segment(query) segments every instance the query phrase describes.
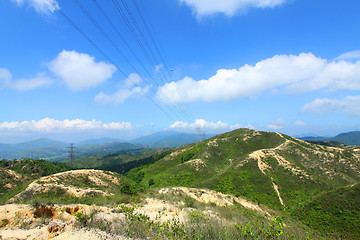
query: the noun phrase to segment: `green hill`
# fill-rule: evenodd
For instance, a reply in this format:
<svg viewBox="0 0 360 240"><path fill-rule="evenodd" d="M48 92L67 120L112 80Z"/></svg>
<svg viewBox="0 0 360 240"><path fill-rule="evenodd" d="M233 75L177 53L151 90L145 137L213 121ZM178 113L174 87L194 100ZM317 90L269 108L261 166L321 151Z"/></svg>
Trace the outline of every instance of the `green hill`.
<svg viewBox="0 0 360 240"><path fill-rule="evenodd" d="M340 187L360 182L360 174L359 153L352 150L318 145L305 142L279 133L267 132L262 132L246 129L240 129L231 132L219 135L197 144L180 147L153 164L149 164L129 171L126 175L136 182L145 186L155 187L174 186L183 186L210 189L237 196L241 196L265 206L290 213L296 212L299 208L319 195L328 193ZM349 197L348 201L352 201Z"/></svg>
<svg viewBox="0 0 360 240"><path fill-rule="evenodd" d="M66 165L62 163L58 163L41 160L25 159L20 160L15 160L11 161L1 160L0 163L0 203L2 203L9 198L25 188L30 182L41 177L64 171L72 169Z"/></svg>
<svg viewBox="0 0 360 240"><path fill-rule="evenodd" d="M78 158L71 161L66 162L67 165L73 168L97 169L117 172L119 173L123 173L127 172L131 169L145 164L152 163L158 160L164 156L170 150L164 149L151 149L135 148L133 149L123 150L117 153L109 154L104 156L96 155Z"/></svg>
<svg viewBox="0 0 360 240"><path fill-rule="evenodd" d="M320 195L310 201L293 213L294 216L312 228L328 234L332 234L342 239L360 239L360 184L346 186Z"/></svg>
<svg viewBox="0 0 360 240"><path fill-rule="evenodd" d="M154 186L162 186L173 185L195 187L203 187L227 193L244 196L252 200L278 209L294 207L298 204L319 193L337 187L355 183L360 181L359 166L354 164L357 160L355 153L350 151L307 143L279 133L261 132L245 129L235 130L235 131L219 135L203 142L180 148L154 164L131 170L127 175L146 185L148 181L154 182Z"/></svg>

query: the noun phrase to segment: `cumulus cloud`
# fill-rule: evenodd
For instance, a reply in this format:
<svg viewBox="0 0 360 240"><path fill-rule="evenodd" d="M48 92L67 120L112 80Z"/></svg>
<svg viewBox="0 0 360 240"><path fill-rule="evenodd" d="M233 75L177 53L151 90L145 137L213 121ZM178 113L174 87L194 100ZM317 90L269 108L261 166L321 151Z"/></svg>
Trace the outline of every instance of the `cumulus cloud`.
<svg viewBox="0 0 360 240"><path fill-rule="evenodd" d="M125 86L119 88L115 93L111 94L105 94L104 92L100 92L95 98L94 100L97 102L104 104L113 103L118 104L122 103L126 101L126 99L131 98L142 96L146 94L150 88L150 86L140 87L139 84L143 81L141 77L137 74L131 74L125 81ZM137 85L134 88L133 85Z"/></svg>
<svg viewBox="0 0 360 240"><path fill-rule="evenodd" d="M338 60L349 60L360 59L360 50L356 50L358 51L353 51L347 52L343 54L342 54L335 59Z"/></svg>
<svg viewBox="0 0 360 240"><path fill-rule="evenodd" d="M318 98L314 100L314 101L303 106L302 111L304 113L309 113L322 114L331 112L344 114L351 115L360 115L360 97L359 95L357 96L348 96L340 100L338 99Z"/></svg>
<svg viewBox="0 0 360 240"><path fill-rule="evenodd" d="M280 88L285 92L289 94L297 94L326 88L333 91L344 90L360 90L360 60L354 63L345 61L337 61L329 62L328 60L317 57L311 53L302 53L298 55L278 55L261 61L253 65L245 65L237 69L219 69L216 74L208 79L197 81L189 77L186 77L180 81L167 83L159 88L157 92L157 98L167 104L174 104L197 101L213 102L214 101L230 101L246 97L250 97L271 89Z"/></svg>
<svg viewBox="0 0 360 240"><path fill-rule="evenodd" d="M58 2L55 0L51 0L52 4L47 0L10 0L15 3L20 7L24 6L28 6L32 8L37 12L43 14L49 14L55 11L60 9Z"/></svg>
<svg viewBox="0 0 360 240"><path fill-rule="evenodd" d="M86 54L73 51L69 51L63 50L55 59L51 61L49 65L50 69L55 75L59 76L70 89L76 91L85 90L91 87L97 86L101 84L110 78L111 78L116 69L114 65L103 62L95 62L95 58Z"/></svg>
<svg viewBox="0 0 360 240"><path fill-rule="evenodd" d="M2 86L9 89L13 89L21 91L25 91L30 90L37 88L44 87L51 85L53 82L52 78L47 77L42 73L38 73L36 77L27 79L23 78L22 79L14 80L12 79L12 75L8 70L4 68L0 68L0 82Z"/></svg>
<svg viewBox="0 0 360 240"><path fill-rule="evenodd" d="M49 118L45 118L38 121L32 120L33 121L11 122L4 122L0 123L0 130L23 131L48 132L55 132L74 131L97 130L130 130L134 127L128 122L118 122L104 123L100 121L93 120L89 121L78 119L71 120L67 119L63 120L57 120Z"/></svg>
<svg viewBox="0 0 360 240"><path fill-rule="evenodd" d="M221 121L215 122L209 122L203 119L198 119L194 121L196 122L190 123L181 121L177 121L170 125L169 128L170 129L185 131L190 131L194 132L199 128L204 131L224 131L231 130L239 128L252 128L254 127L250 125L252 124L245 125L239 124L230 125Z"/></svg>
<svg viewBox="0 0 360 240"><path fill-rule="evenodd" d="M288 122L280 118L277 119L268 124L267 127L270 129L275 129L273 130L281 129L287 126L288 124Z"/></svg>
<svg viewBox="0 0 360 240"><path fill-rule="evenodd" d="M179 0L180 3L183 3L191 7L192 11L196 14L198 18L205 16L212 15L218 13L222 13L229 17L234 16L237 12L241 10L245 10L251 8L261 8L274 7L282 4L288 0L220 0L222 1L216 0Z"/></svg>

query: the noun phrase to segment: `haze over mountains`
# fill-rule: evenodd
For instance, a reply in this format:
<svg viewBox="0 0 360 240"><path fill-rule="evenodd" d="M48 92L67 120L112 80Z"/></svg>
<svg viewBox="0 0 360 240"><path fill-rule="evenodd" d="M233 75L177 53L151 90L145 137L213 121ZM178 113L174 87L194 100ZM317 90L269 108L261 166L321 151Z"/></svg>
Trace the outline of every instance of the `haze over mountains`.
<svg viewBox="0 0 360 240"><path fill-rule="evenodd" d="M352 132L342 133L341 133L337 135L334 137L321 137L317 136L317 137L312 136L300 137L300 139L310 141L334 141L342 143L346 145L360 145L360 131L350 131Z"/></svg>
<svg viewBox="0 0 360 240"><path fill-rule="evenodd" d="M203 135L199 136L195 134L182 133L170 131L164 131L145 136L126 142L120 139L114 138L110 138L88 139L74 144L75 150L75 158L93 155L104 155L116 153L125 150L131 149L158 148L173 147L191 143L201 140L204 140L214 135ZM35 140L13 144L0 143L0 159L7 159L32 158L36 159L40 158L53 161L64 161L68 160L68 155L70 143L43 138Z"/></svg>

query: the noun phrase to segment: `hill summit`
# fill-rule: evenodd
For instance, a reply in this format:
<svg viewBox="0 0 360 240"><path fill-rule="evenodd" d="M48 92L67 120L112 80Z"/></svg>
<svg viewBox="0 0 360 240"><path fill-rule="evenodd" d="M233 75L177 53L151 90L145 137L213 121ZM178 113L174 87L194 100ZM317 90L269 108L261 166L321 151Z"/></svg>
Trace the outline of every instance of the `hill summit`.
<svg viewBox="0 0 360 240"><path fill-rule="evenodd" d="M253 201L279 209L286 209L291 208L319 193L337 187L353 184L360 181L359 152L340 148L322 146L305 142L280 133L258 131L247 129L240 129L221 134L200 143L184 146L172 152L162 159L153 164L131 170L127 175L134 180L145 185L150 183L155 186L183 186L207 188L230 194L246 197Z"/></svg>

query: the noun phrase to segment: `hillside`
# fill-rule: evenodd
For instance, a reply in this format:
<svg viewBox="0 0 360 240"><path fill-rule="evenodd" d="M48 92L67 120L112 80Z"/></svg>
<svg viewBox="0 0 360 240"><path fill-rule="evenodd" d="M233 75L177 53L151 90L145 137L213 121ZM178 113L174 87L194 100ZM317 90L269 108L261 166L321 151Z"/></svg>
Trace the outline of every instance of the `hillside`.
<svg viewBox="0 0 360 240"><path fill-rule="evenodd" d="M119 174L97 170L74 170L43 177L33 182L24 190L9 200L7 205L0 206L1 232L2 239L11 239L15 238L26 239L78 239L82 238L93 239L239 239L248 238L250 228L252 237L263 239L285 239L294 238L294 233L299 237L303 237L307 234L300 228L294 219L278 217L276 212L261 207L257 204L243 198L204 189L186 188L187 187L153 189L136 193L131 191L136 189L129 180Z"/></svg>
<svg viewBox="0 0 360 240"><path fill-rule="evenodd" d="M49 203L50 202L61 202L74 201L74 196L79 201L84 201L87 203L93 202L96 197L111 196L120 191L120 182L124 178L115 173L96 170L73 170L71 171L62 172L55 174L39 178L28 185L26 189L22 191L7 201L7 203L10 203L29 200L32 201L37 200ZM123 184L127 180L123 180ZM92 201L91 198L95 198Z"/></svg>
<svg viewBox="0 0 360 240"><path fill-rule="evenodd" d="M298 219L305 223L312 228L324 232L337 235L344 239L360 239L360 195L360 184L356 184L337 189L318 196L301 207L293 214Z"/></svg>
<svg viewBox="0 0 360 240"><path fill-rule="evenodd" d="M317 145L304 142L279 133L261 132L244 129L219 135L203 142L182 148L170 154L154 164L130 171L128 176L145 185L151 180L155 186L177 185L182 186L203 187L246 197L254 201L279 209L288 209L316 194L336 187L359 182L360 178L359 169L359 154L348 150Z"/></svg>
<svg viewBox="0 0 360 240"><path fill-rule="evenodd" d="M140 166L145 164L149 164L155 162L165 156L171 150L167 149L139 149L134 149L124 150L120 152L103 156L95 155L84 157L78 158L71 161L66 162L67 165L73 168L97 169L102 170L112 171L120 173L125 173L132 169Z"/></svg>
<svg viewBox="0 0 360 240"><path fill-rule="evenodd" d="M41 177L64 171L71 169L66 165L61 163L57 163L49 162L43 160L23 159L21 160L6 161L4 160L0 161L0 201L1 203L11 197L18 192L22 190L32 181Z"/></svg>
<svg viewBox="0 0 360 240"><path fill-rule="evenodd" d="M354 150L324 146L308 143L279 133L263 132L245 129L241 129L216 136L203 142L179 148L153 164L140 167L129 172L126 176L145 186L161 187L166 186L181 186L212 189L227 194L232 194L236 196L242 196L261 205L265 205L273 209L281 210L293 214L300 206L318 196L343 186L355 184L360 182L360 174L359 149Z"/></svg>

